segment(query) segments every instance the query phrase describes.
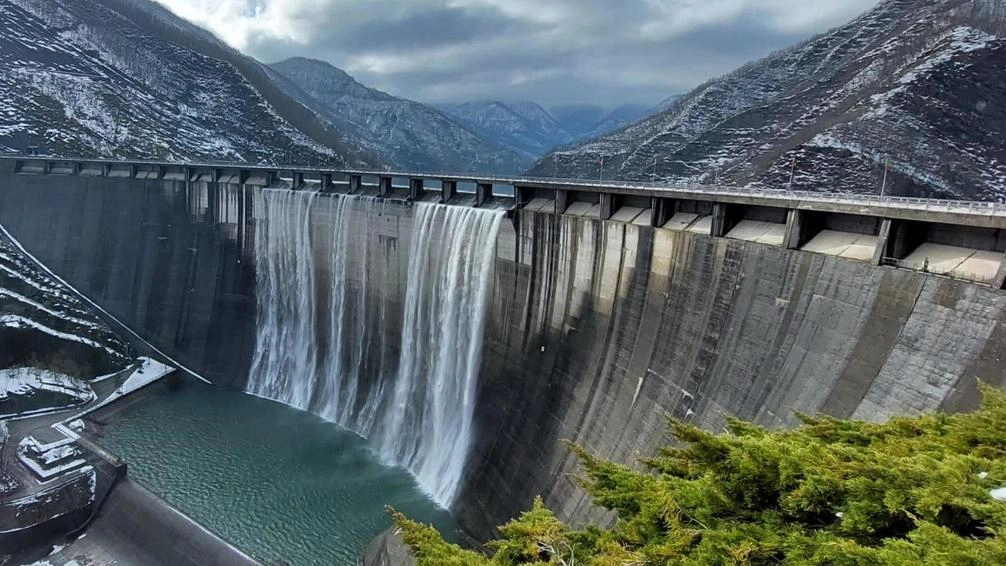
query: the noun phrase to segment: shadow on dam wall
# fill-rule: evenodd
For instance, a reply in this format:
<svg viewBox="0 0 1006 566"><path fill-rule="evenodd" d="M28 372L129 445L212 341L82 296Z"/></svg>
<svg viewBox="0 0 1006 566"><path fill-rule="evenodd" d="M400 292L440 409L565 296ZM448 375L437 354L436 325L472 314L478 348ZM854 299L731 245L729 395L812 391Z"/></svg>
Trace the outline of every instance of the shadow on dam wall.
<svg viewBox="0 0 1006 566"><path fill-rule="evenodd" d="M727 414L775 427L796 424L794 411L875 420L932 409L965 410L977 405L977 380L1006 385L1006 295L986 287L870 264L730 239L525 211L521 216L520 261L499 259L486 339L476 415L478 432L455 514L461 524L482 535L529 507L537 494L562 517L576 522L611 520L593 507L571 478L580 469L561 441L566 438L606 458L632 464L668 442L665 416L672 416L719 431Z"/></svg>
<svg viewBox="0 0 1006 566"><path fill-rule="evenodd" d="M978 378L1000 386L1006 384L1006 294L979 285L773 246L625 224L525 211L517 216L517 231L507 221L501 229L476 402L474 439L461 491L453 510L462 527L479 538L528 507L539 493L560 516L574 521L605 520L569 477L580 470L561 441L567 438L607 458L632 463L667 442L667 414L716 430L730 414L771 426L793 425L795 411L874 419L937 408L960 410L976 406ZM0 221L40 260L152 343L219 384L244 387L254 347L256 318L253 189L230 185L100 178L13 175L0 173ZM383 263L369 277L383 286L367 317L397 317L405 288L413 209L389 202L369 231ZM383 337L386 346L368 351L368 365L394 367L399 336ZM327 216L319 215L311 229L321 230Z"/></svg>
<svg viewBox="0 0 1006 566"><path fill-rule="evenodd" d="M195 371L221 385L242 388L248 372L255 335L255 280L251 226L251 190L235 185L106 178L16 175L6 172L0 175L0 221L27 249L53 271L151 343Z"/></svg>

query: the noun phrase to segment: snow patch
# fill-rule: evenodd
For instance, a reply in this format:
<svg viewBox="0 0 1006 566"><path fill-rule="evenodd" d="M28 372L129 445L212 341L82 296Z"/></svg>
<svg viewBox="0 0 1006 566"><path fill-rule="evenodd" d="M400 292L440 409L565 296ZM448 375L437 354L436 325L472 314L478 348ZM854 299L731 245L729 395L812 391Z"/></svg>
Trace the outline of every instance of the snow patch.
<svg viewBox="0 0 1006 566"><path fill-rule="evenodd" d="M86 384L71 376L37 368L25 367L19 367L0 370L0 402L18 396L24 396L36 391L48 391L57 393L76 399L78 405L95 400L95 394ZM68 405L62 404L56 407L42 407L29 411L14 413L6 413L0 412L0 418L22 418L51 412L66 409Z"/></svg>
<svg viewBox="0 0 1006 566"><path fill-rule="evenodd" d="M0 327L17 328L29 328L40 331L55 337L70 341L78 342L95 348L104 350L109 353L114 357L120 357L120 353L93 340L76 335L56 330L36 321L17 315L9 314L4 315L0 315Z"/></svg>
<svg viewBox="0 0 1006 566"><path fill-rule="evenodd" d="M175 368L148 358L140 358L140 366L113 392L98 404L89 408L87 412L77 416L92 412L150 384L173 372Z"/></svg>

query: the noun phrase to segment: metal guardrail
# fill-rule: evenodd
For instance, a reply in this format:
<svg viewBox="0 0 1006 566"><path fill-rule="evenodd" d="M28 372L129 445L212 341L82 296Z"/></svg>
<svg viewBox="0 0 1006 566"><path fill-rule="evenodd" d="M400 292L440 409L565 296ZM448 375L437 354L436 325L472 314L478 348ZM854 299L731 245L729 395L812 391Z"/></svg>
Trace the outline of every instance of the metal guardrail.
<svg viewBox="0 0 1006 566"><path fill-rule="evenodd" d="M542 184L559 187L594 189L607 188L664 192L670 195L677 193L699 193L711 196L758 197L783 200L897 208L919 211L927 211L989 216L1006 215L1006 203L840 193L691 184L686 181L674 182L652 182L565 178L530 176L482 175L462 172L404 171L364 169L346 169L286 164L257 164L241 162L208 161L204 162L173 162L153 160L120 160L65 157L61 156L0 154L1 160L32 161L59 161L100 164L121 164L175 167L239 169L255 171L290 171L407 178L418 178L434 180L446 179L467 182L514 186Z"/></svg>

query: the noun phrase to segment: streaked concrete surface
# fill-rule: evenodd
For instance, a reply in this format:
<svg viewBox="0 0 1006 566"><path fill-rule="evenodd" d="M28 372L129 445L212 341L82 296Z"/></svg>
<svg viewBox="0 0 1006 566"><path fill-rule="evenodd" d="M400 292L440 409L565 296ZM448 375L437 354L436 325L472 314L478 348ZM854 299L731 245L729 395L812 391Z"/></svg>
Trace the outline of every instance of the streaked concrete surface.
<svg viewBox="0 0 1006 566"><path fill-rule="evenodd" d="M476 413L479 433L472 451L466 485L454 510L459 522L479 535L528 508L539 493L560 517L577 522L609 520L571 479L583 471L561 441L565 438L615 461L633 464L669 441L665 417L669 415L717 431L729 414L775 428L796 424L795 411L875 420L936 409L966 410L977 405L977 379L1006 387L1006 293L981 285L817 253L809 253L748 241L571 217L529 213L520 215L520 262L498 261ZM873 238L828 233L811 246L857 259L867 257ZM951 255L953 269L978 255Z"/></svg>
<svg viewBox="0 0 1006 566"><path fill-rule="evenodd" d="M87 565L92 566L257 566L257 562L179 512L135 482L127 478L114 488L98 515L85 534L46 559L53 566Z"/></svg>

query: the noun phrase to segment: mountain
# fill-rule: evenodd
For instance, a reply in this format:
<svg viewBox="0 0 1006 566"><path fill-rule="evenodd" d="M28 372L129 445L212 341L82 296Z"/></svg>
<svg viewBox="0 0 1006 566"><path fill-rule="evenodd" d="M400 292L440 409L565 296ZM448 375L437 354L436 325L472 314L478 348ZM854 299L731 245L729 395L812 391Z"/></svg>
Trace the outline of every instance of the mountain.
<svg viewBox="0 0 1006 566"><path fill-rule="evenodd" d="M999 200L1006 198L1006 110L1006 39L1006 5L1000 0L886 0L852 22L704 84L671 107L633 125L574 148L556 151L531 168L532 174L625 179L693 183L703 182L776 189L797 189L869 193L885 190L889 194Z"/></svg>
<svg viewBox="0 0 1006 566"><path fill-rule="evenodd" d="M603 135L640 120L647 116L653 112L653 108L645 105L631 104L627 104L618 107L611 111L595 124L582 138L591 138Z"/></svg>
<svg viewBox="0 0 1006 566"><path fill-rule="evenodd" d="M270 65L274 81L288 94L330 121L338 130L384 158L385 162L393 168L428 171L472 171L502 173L513 173L524 170L531 162L531 157L506 148L478 134L436 109L364 86L343 71L327 63L304 58L293 58Z"/></svg>
<svg viewBox="0 0 1006 566"><path fill-rule="evenodd" d="M510 105L499 101L474 101L454 106L448 107L447 112L475 131L496 141L500 144L531 158L539 157L555 147L569 142L573 139L549 113L538 105L531 102L522 102Z"/></svg>
<svg viewBox="0 0 1006 566"><path fill-rule="evenodd" d="M162 7L146 0L0 0L0 152L19 152L36 145L45 153L69 156L275 162L376 164L379 160L278 88L262 65L226 46L211 34L179 18Z"/></svg>
<svg viewBox="0 0 1006 566"><path fill-rule="evenodd" d="M686 95L676 94L672 95L665 99L656 106L653 113L660 112L671 109L673 107L682 100Z"/></svg>
<svg viewBox="0 0 1006 566"><path fill-rule="evenodd" d="M599 123L605 119L607 113L603 107L589 104L569 104L551 107L550 112L566 131L578 139L586 139L596 128Z"/></svg>
<svg viewBox="0 0 1006 566"><path fill-rule="evenodd" d="M592 137L599 136L642 118L652 110L647 106L631 104L620 106L608 112L601 106L582 104L560 106L547 110L535 102L525 101L507 103L491 100L469 102L464 104L443 106L441 108L471 128L527 156L538 158L554 148Z"/></svg>

